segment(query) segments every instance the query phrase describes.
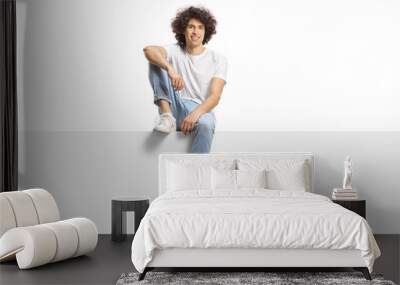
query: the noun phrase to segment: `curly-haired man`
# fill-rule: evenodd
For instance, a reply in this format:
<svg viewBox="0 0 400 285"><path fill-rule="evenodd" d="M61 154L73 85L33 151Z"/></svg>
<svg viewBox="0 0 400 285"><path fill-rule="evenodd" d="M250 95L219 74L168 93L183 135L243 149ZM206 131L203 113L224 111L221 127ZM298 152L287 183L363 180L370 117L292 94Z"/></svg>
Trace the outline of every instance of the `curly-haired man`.
<svg viewBox="0 0 400 285"><path fill-rule="evenodd" d="M154 92L154 102L159 108L160 117L153 130L168 133L181 130L184 134L193 133L194 139L191 148L191 153L209 153L215 130L215 116L212 110L218 103L226 82L227 66L227 59L220 54L204 46L216 32L216 21L214 17L207 9L199 7L190 7L178 12L171 24L177 43L172 45L158 46L148 46L144 47L144 53L150 64L149 73L150 82Z"/></svg>

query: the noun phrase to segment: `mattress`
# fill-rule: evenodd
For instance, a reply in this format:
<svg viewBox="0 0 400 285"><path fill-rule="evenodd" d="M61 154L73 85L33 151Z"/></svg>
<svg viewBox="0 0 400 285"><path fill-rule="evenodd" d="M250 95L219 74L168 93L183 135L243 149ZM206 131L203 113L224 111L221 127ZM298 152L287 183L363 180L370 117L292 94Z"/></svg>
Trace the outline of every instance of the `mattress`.
<svg viewBox="0 0 400 285"><path fill-rule="evenodd" d="M306 249L359 250L367 268L372 272L374 260L379 256L380 252L367 221L360 216L334 203L325 196L306 192L277 190L253 189L242 189L238 191L231 191L227 189L216 192L210 191L190 190L165 193L154 200L136 232L132 245L132 261L136 269L141 273L153 257L155 250L176 248L207 249L235 248L258 249Z"/></svg>

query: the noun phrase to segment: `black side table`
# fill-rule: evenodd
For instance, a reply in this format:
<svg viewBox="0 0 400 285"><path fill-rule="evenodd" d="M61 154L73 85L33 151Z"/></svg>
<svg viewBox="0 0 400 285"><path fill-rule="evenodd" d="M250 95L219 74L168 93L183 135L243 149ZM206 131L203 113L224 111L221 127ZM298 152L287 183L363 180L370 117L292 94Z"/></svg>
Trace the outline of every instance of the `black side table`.
<svg viewBox="0 0 400 285"><path fill-rule="evenodd" d="M112 241L122 241L126 239L126 211L134 211L135 215L135 234L140 223L146 212L149 206L149 198L125 198L118 197L120 198L112 198Z"/></svg>
<svg viewBox="0 0 400 285"><path fill-rule="evenodd" d="M361 216L361 217L366 218L366 200L362 200L356 199L358 200L332 200L333 202L338 204L345 208L354 212Z"/></svg>

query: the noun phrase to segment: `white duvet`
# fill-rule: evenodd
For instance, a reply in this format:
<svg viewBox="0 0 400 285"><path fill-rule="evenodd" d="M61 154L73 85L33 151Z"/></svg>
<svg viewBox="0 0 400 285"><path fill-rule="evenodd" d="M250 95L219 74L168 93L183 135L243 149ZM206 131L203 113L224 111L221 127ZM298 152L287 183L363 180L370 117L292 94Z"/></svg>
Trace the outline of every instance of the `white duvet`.
<svg viewBox="0 0 400 285"><path fill-rule="evenodd" d="M324 196L305 192L251 189L237 191L220 191L216 192L200 191L183 191L166 193L154 200L142 221L135 235L132 245L132 261L136 269L141 273L152 258L154 249L175 248L290 248L315 249L359 249L367 267L372 272L374 260L381 255L368 223L360 216L334 203Z"/></svg>

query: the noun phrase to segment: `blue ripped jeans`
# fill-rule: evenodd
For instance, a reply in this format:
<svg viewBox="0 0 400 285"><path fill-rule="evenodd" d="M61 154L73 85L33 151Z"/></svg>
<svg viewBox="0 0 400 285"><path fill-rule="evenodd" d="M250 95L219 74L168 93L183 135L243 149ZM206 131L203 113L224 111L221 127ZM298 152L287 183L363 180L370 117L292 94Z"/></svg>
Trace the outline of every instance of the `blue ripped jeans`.
<svg viewBox="0 0 400 285"><path fill-rule="evenodd" d="M182 98L178 92L174 90L170 79L166 71L155 65L149 63L149 78L154 94L154 102L157 106L157 101L161 99L168 101L173 115L176 119L177 127L176 131L180 131L180 127L181 123L186 116L200 104L190 100ZM209 153L214 135L215 129L215 115L210 112L201 115L195 127L192 132L194 139L191 148L191 153Z"/></svg>

